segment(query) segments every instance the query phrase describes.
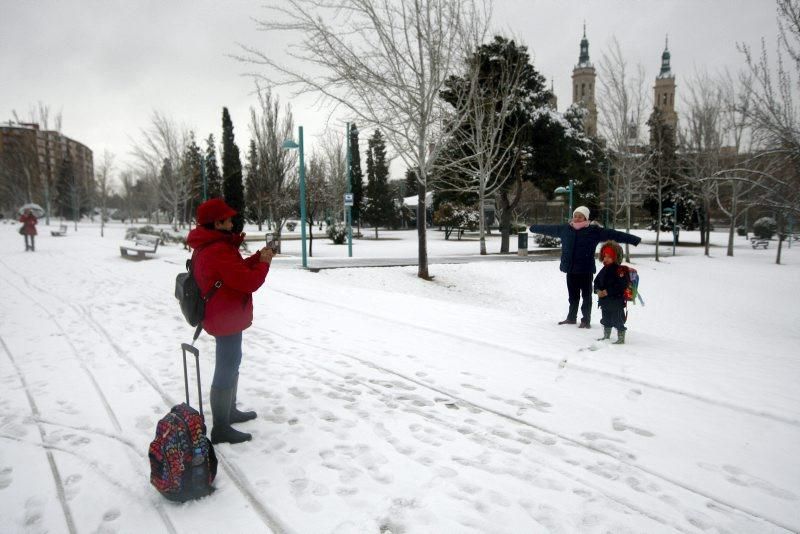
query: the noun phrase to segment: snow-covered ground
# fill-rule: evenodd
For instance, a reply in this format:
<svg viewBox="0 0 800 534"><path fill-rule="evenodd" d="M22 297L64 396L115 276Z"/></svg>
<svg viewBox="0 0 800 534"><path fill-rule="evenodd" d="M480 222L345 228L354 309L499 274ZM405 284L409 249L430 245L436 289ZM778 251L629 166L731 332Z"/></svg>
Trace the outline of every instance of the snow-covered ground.
<svg viewBox="0 0 800 534"><path fill-rule="evenodd" d="M725 233L714 234L710 259L699 246L667 247L661 262L636 257L645 305L631 308L626 346L595 342L601 331L596 307L591 330L555 325L566 314L566 288L556 262L490 262L431 266L432 282L418 280L415 267L340 269L313 273L297 269L297 257L279 258L255 299L256 321L245 333L239 397L242 407L257 410L259 419L239 426L255 436L248 444L216 446L220 466L214 495L184 505L167 502L150 486L147 450L157 422L184 394L180 345L192 337L173 296L174 278L187 255L179 246L161 246L154 260L135 262L120 258L121 225L107 228L105 238L89 223L57 239L41 224L36 253L25 252L15 224L0 224L0 532L177 532L337 534L656 532L800 532L800 321L800 246L783 249L783 265L775 265L775 247L755 251L739 237L734 258L725 257ZM415 256L417 236L412 232L380 233L388 239L356 241L355 257ZM477 253L477 241L444 242L439 231L429 234L431 255ZM199 340L205 410L213 366L214 339L204 334ZM345 257L347 249L316 241L315 255ZM653 233L641 232L644 242L635 252L652 252ZM295 253L298 242L286 241L284 252Z"/></svg>

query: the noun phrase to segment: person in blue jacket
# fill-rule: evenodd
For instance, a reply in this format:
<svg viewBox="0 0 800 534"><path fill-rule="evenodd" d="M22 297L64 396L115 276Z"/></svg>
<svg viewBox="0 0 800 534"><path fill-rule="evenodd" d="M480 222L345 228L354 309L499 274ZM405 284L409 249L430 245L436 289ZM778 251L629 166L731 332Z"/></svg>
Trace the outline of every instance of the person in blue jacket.
<svg viewBox="0 0 800 534"><path fill-rule="evenodd" d="M566 319L558 323L559 325L568 324L576 324L579 303L582 315L579 328L590 328L593 286L593 277L596 270L594 257L596 248L599 243L609 240L613 240L619 243L627 243L636 246L642 239L632 234L603 228L598 223L589 221L590 209L585 206L579 206L574 211L572 220L568 224L552 225L531 225L530 232L560 238L562 250L560 262L560 270L565 273L568 291L569 309Z"/></svg>

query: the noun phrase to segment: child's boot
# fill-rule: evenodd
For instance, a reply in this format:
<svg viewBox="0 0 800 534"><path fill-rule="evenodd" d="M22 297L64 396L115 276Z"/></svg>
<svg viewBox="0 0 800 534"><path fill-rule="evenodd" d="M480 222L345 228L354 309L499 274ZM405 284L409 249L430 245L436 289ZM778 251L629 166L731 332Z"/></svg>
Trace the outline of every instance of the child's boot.
<svg viewBox="0 0 800 534"><path fill-rule="evenodd" d="M625 344L625 335L626 331L622 331L618 330L618 335L617 340L612 344Z"/></svg>
<svg viewBox="0 0 800 534"><path fill-rule="evenodd" d="M610 338L612 328L608 327L604 327L603 332L603 336L602 338L598 338L598 341L602 341Z"/></svg>

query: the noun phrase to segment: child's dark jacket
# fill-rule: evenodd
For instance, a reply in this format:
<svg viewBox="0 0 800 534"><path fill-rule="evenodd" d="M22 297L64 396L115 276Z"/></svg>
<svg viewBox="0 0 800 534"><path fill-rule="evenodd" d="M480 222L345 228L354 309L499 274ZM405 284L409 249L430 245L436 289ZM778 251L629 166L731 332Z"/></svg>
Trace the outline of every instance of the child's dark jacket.
<svg viewBox="0 0 800 534"><path fill-rule="evenodd" d="M602 268L595 278L594 283L594 291L606 290L608 294L604 297L600 297L598 301L599 305L603 308L624 308L624 291L629 283L624 269L617 263L613 263Z"/></svg>

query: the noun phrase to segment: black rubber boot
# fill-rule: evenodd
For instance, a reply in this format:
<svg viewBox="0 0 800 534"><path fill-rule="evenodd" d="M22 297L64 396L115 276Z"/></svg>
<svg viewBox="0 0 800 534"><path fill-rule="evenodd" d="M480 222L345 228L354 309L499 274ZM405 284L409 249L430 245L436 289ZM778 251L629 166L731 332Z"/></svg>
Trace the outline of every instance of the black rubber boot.
<svg viewBox="0 0 800 534"><path fill-rule="evenodd" d="M604 327L603 332L603 336L602 338L598 338L598 341L607 340L605 339L610 339L612 328Z"/></svg>
<svg viewBox="0 0 800 534"><path fill-rule="evenodd" d="M617 340L612 344L625 344L625 335L626 331L618 331L618 335Z"/></svg>
<svg viewBox="0 0 800 534"><path fill-rule="evenodd" d="M226 389L216 388L212 386L210 393L210 399L213 418L213 425L211 433L211 441L213 444L222 443L239 443L248 441L252 438L251 434L238 431L230 426L230 412L234 389Z"/></svg>
<svg viewBox="0 0 800 534"><path fill-rule="evenodd" d="M232 400L230 412L230 423L232 424L244 422L255 419L257 415L255 411L241 411L236 408L239 375L238 372L235 376L233 387Z"/></svg>

